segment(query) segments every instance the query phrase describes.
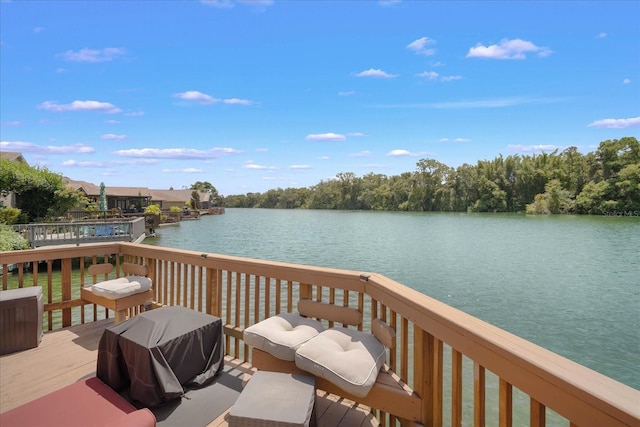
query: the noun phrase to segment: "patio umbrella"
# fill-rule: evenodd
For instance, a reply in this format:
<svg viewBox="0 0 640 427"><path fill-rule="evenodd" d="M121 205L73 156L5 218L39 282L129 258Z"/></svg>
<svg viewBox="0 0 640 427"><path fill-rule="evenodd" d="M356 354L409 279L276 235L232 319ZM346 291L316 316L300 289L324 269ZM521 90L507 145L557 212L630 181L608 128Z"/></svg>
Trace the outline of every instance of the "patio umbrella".
<svg viewBox="0 0 640 427"><path fill-rule="evenodd" d="M107 204L105 190L105 186L104 182L101 182L100 187L100 195L99 210L101 211L105 211L106 209Z"/></svg>

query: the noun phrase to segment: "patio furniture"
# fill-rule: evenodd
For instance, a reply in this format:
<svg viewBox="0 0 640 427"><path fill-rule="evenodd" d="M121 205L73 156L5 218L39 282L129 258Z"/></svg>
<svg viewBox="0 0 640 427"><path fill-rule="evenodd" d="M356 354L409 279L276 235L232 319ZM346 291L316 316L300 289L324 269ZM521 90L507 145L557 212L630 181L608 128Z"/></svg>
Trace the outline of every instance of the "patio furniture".
<svg viewBox="0 0 640 427"><path fill-rule="evenodd" d="M92 285L81 288L81 298L88 302L96 304L115 311L115 323L119 323L126 319L126 310L153 301L154 294L151 289L152 283L148 276L148 269L146 266L132 263L122 263L122 270L126 277L99 282ZM89 274L95 277L101 274L106 277L113 269L113 265L109 263L91 265L88 269Z"/></svg>
<svg viewBox="0 0 640 427"><path fill-rule="evenodd" d="M372 319L370 333L351 328L337 326L325 329L320 322L311 318L325 319L345 325L358 326L362 324L362 313L356 309L303 299L298 302L299 314L291 313L269 317L245 329L243 336L246 343L252 346L252 362L258 369L285 372L314 374L317 378L319 384L329 383L354 398L366 398L375 386L386 358L386 348L394 348L395 331L380 319ZM380 383L378 389L389 390ZM295 366L291 366L290 360L295 362Z"/></svg>
<svg viewBox="0 0 640 427"><path fill-rule="evenodd" d="M307 427L315 425L314 409L315 397L315 379L311 376L262 371L256 371L229 412L228 419L228 427Z"/></svg>
<svg viewBox="0 0 640 427"><path fill-rule="evenodd" d="M144 312L105 330L99 343L97 363L97 376L113 389L120 392L129 386L129 396L147 406L155 406L172 399L184 396L184 388L202 386L210 383L222 368L224 363L224 345L221 319L213 316L179 306L170 306Z"/></svg>
<svg viewBox="0 0 640 427"><path fill-rule="evenodd" d="M246 328L243 333L243 338L246 344L267 352L280 359L284 360L295 361L295 351L305 342L317 335L324 330L322 323L314 319L308 318L295 313L283 313L268 318Z"/></svg>
<svg viewBox="0 0 640 427"><path fill-rule="evenodd" d="M43 316L43 300L42 289L39 285L31 287L0 291L0 355L37 347L41 341L43 334L42 328Z"/></svg>
<svg viewBox="0 0 640 427"><path fill-rule="evenodd" d="M0 414L0 427L50 427L54 426L77 427L152 427L156 425L156 419L152 412L147 409L137 409L96 377L92 377L77 382L6 412Z"/></svg>

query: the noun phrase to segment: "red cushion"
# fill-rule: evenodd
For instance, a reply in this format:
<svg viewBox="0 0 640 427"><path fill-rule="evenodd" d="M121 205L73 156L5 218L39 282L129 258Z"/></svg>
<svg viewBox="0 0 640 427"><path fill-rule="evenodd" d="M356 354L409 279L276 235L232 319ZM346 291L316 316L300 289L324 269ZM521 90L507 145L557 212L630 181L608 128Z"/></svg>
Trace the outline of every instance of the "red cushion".
<svg viewBox="0 0 640 427"><path fill-rule="evenodd" d="M130 417L120 418L136 411L135 407L96 377L86 379L82 380L4 413L0 415L0 427L23 426L67 426L98 427L106 425L115 419L128 420ZM150 411L140 411L142 414L146 414L153 418L152 426L155 425L155 418ZM145 415L132 416L131 421L136 421ZM119 425L129 425L126 422Z"/></svg>

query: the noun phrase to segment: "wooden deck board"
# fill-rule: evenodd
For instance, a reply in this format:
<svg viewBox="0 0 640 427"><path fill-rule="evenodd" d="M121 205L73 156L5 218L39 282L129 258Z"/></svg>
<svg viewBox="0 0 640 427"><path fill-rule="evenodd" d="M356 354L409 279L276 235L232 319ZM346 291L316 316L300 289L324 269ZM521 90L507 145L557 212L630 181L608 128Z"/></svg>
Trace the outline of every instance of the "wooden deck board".
<svg viewBox="0 0 640 427"><path fill-rule="evenodd" d="M4 412L73 383L85 377L95 375L98 345L102 333L106 327L113 325L113 318L45 333L39 347L0 357L0 413ZM316 397L317 413L317 427L373 427L379 425L378 421L373 417L368 408L319 390ZM227 358L226 362L246 374L253 372L251 365L240 361ZM208 427L228 427L227 411L210 423Z"/></svg>

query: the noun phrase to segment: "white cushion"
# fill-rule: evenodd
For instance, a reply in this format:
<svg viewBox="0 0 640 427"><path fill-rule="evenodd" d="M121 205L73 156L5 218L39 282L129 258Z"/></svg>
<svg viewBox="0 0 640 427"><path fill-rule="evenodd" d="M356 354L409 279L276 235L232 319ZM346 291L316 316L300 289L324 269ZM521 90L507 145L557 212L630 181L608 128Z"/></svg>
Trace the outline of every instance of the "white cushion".
<svg viewBox="0 0 640 427"><path fill-rule="evenodd" d="M152 282L150 278L139 276L128 276L97 283L91 286L90 289L94 294L105 298L114 300L150 290Z"/></svg>
<svg viewBox="0 0 640 427"><path fill-rule="evenodd" d="M295 351L302 344L317 335L324 330L322 323L316 320L307 318L295 313L283 313L283 314L272 316L249 327L244 330L243 337L245 343L268 353L280 359L291 361L295 360Z"/></svg>
<svg viewBox="0 0 640 427"><path fill-rule="evenodd" d="M297 367L326 380L355 396L365 397L374 385L379 371L384 363L386 355L385 347L372 334L342 327L329 328L301 345L295 353L295 362Z"/></svg>

